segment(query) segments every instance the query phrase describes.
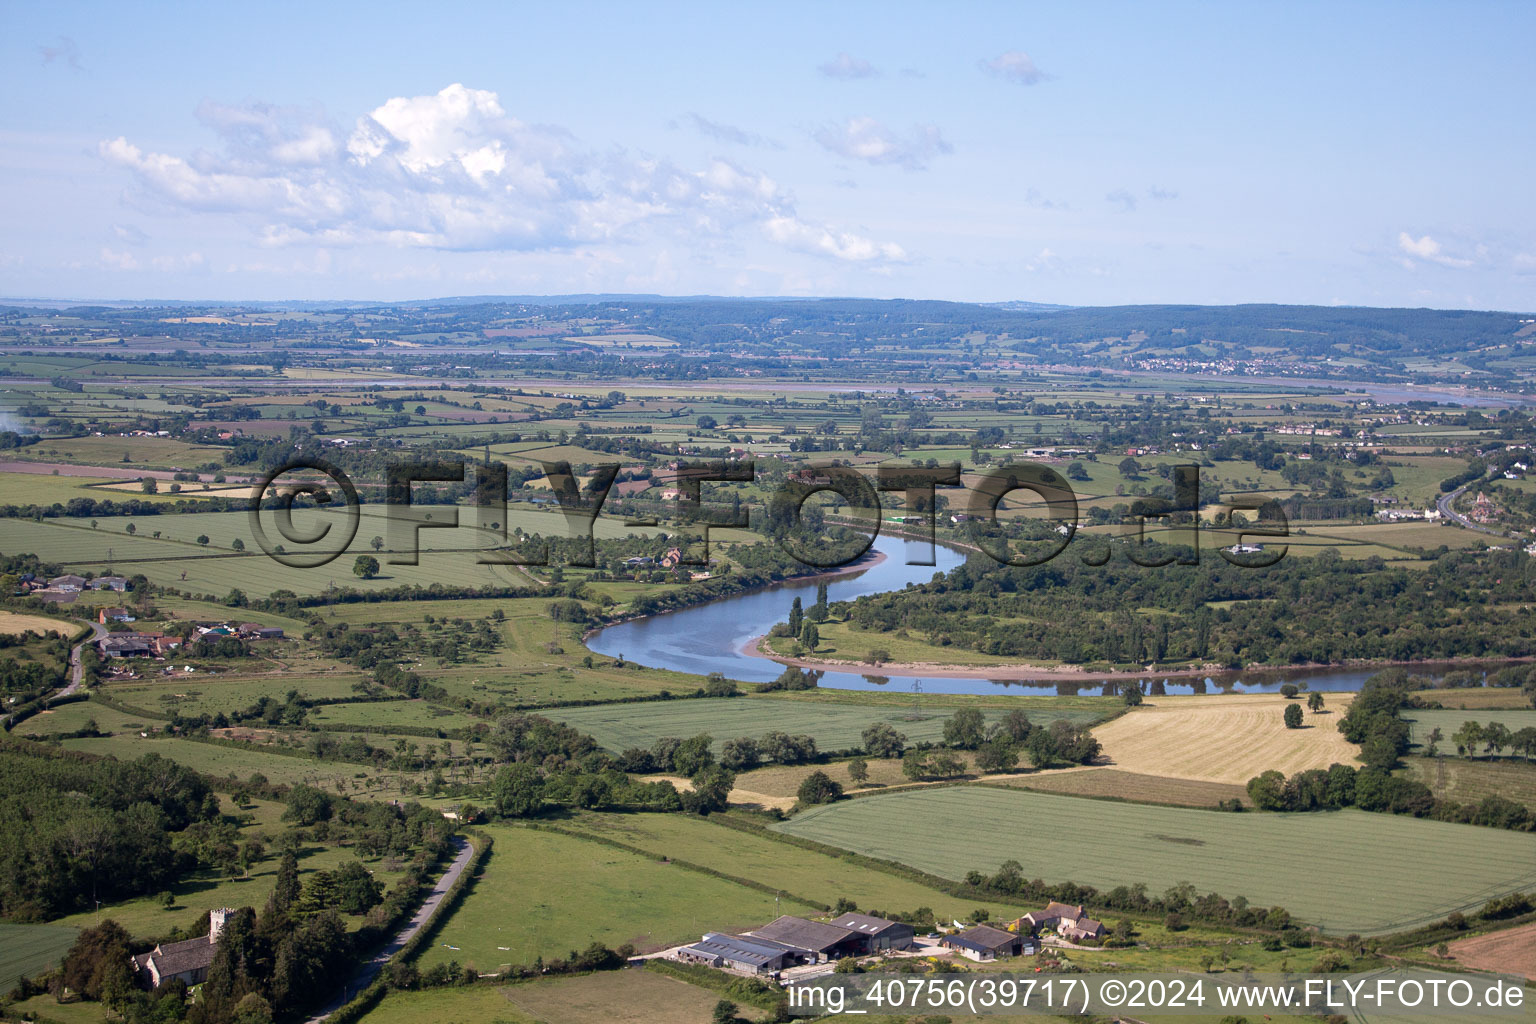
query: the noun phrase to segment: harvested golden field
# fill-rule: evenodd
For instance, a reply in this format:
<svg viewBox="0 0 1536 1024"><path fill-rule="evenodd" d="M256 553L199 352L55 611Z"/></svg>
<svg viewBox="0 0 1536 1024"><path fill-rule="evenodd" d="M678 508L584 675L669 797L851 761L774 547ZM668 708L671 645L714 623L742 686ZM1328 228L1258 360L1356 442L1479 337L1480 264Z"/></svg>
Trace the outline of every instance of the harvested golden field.
<svg viewBox="0 0 1536 1024"><path fill-rule="evenodd" d="M1156 697L1117 719L1093 729L1111 766L1130 772L1210 782L1242 784L1265 770L1276 769L1288 774L1309 768L1325 768L1334 762L1356 764L1358 750L1337 731L1339 716L1352 699L1352 694L1326 694L1323 714L1306 713L1303 729L1286 729L1282 718L1285 705L1292 702L1273 694L1224 694L1216 695Z"/></svg>
<svg viewBox="0 0 1536 1024"><path fill-rule="evenodd" d="M1536 982L1536 922L1519 927L1455 941L1449 945L1450 953L1458 964L1476 969L1522 976Z"/></svg>
<svg viewBox="0 0 1536 1024"><path fill-rule="evenodd" d="M1081 796L1120 799L1135 802L1210 808L1225 800L1237 799L1246 805L1251 805L1243 785L1149 775L1108 768L1088 768L1009 776L996 783L1014 788Z"/></svg>
<svg viewBox="0 0 1536 1024"><path fill-rule="evenodd" d="M39 634L54 633L67 636L80 628L78 624L41 616L15 613L6 611L0 611L0 634L19 634L31 631Z"/></svg>

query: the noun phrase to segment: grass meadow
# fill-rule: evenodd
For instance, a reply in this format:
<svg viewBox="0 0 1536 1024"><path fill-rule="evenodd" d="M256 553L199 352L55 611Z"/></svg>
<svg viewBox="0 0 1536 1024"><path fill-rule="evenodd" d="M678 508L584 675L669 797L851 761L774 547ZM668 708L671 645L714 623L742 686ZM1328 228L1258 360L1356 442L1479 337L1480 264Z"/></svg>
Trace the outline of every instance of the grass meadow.
<svg viewBox="0 0 1536 1024"><path fill-rule="evenodd" d="M553 959L599 940L612 948L628 942L644 951L690 941L711 930L741 930L774 918L774 896L745 886L602 844L549 831L513 826L489 826L496 845L474 887L421 956L423 966L454 960L494 973L503 964L530 964L537 958Z"/></svg>
<svg viewBox="0 0 1536 1024"><path fill-rule="evenodd" d="M884 721L913 741L939 741L942 737L944 723L953 711L883 705L823 704L752 697L622 704L552 710L549 715L595 737L600 744L613 752L636 746L649 747L660 737L687 737L707 732L719 743L736 737L757 737L774 730L814 736L823 751L847 750L861 747L863 730L875 721ZM1060 717L1086 723L1095 717L1087 711L1032 711L1031 718L1038 727Z"/></svg>
<svg viewBox="0 0 1536 1024"><path fill-rule="evenodd" d="M770 835L751 834L704 818L680 815L640 815L584 813L566 823L569 828L622 842L655 856L677 858L703 865L736 877L749 878L805 900L831 907L840 898L849 898L866 910L908 911L927 905L943 920L967 916L975 907L986 906L995 918L1020 915L1026 908L990 900L959 899L910 879L860 866L836 855L791 847ZM783 913L805 914L809 911L797 904L786 904Z"/></svg>
<svg viewBox="0 0 1536 1024"><path fill-rule="evenodd" d="M1026 877L1091 884L1102 889L1144 882L1155 893L1187 879L1229 898L1241 895L1258 905L1283 905L1299 919L1338 933L1380 934L1409 928L1482 906L1490 897L1536 887L1536 836L1356 811L1304 814L1238 814L1101 801L988 787L971 786L910 791L840 803L810 810L774 828L786 833L908 864L943 877L961 879L968 870L995 871L1004 860L1019 860Z"/></svg>

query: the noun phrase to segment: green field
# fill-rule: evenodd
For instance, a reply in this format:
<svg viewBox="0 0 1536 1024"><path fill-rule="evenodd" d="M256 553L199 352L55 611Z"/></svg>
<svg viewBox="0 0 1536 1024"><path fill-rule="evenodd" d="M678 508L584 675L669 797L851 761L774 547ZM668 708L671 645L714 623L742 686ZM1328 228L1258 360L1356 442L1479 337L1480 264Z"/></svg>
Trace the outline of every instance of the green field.
<svg viewBox="0 0 1536 1024"><path fill-rule="evenodd" d="M495 839L495 848L473 890L436 935L432 947L422 953L423 966L455 959L492 973L502 964L531 964L537 957L561 958L598 940L613 948L628 942L640 949L652 949L699 938L705 931L743 929L774 919L774 897L751 888L593 842L529 828L493 826L486 829Z"/></svg>
<svg viewBox="0 0 1536 1024"><path fill-rule="evenodd" d="M960 899L912 880L848 862L840 856L792 847L773 836L749 833L699 817L670 814L591 814L582 814L568 823L568 827L624 843L659 857L678 858L713 868L735 877L750 878L806 900L831 906L840 898L852 899L862 908L904 912L928 905L942 921L967 915L974 907L985 906L996 917L1018 916L1021 907L990 900Z"/></svg>
<svg viewBox="0 0 1536 1024"><path fill-rule="evenodd" d="M1507 759L1495 760L1477 760L1452 756L1405 758L1407 776L1428 785L1436 796L1466 803L1475 803L1488 796L1498 796L1532 807L1536 807L1536 764Z"/></svg>
<svg viewBox="0 0 1536 1024"><path fill-rule="evenodd" d="M163 723L146 717L129 715L91 701L62 704L55 709L40 712L15 726L14 733L25 736L39 736L78 731L94 720L98 730L111 733L126 732L137 732L148 727L158 727Z"/></svg>
<svg viewBox="0 0 1536 1024"><path fill-rule="evenodd" d="M340 724L387 729L394 727L431 728L445 731L473 726L478 720L462 712L439 707L422 700L403 700L329 705L313 709L309 717L314 723L329 725Z"/></svg>
<svg viewBox="0 0 1536 1024"><path fill-rule="evenodd" d="M73 944L78 934L75 928L51 925L35 925L0 923L0 978L6 979L5 984L7 988L18 978L31 976L57 964Z"/></svg>
<svg viewBox="0 0 1536 1024"><path fill-rule="evenodd" d="M393 992L360 1019L366 1024L414 1024L429 1020L436 1024L656 1024L706 1024L720 994L651 971L620 971L568 978L550 978L503 987L478 986L424 991ZM762 1015L752 1007L741 1007L737 1013L752 1020Z"/></svg>
<svg viewBox="0 0 1536 1024"><path fill-rule="evenodd" d="M1411 739L1414 744L1422 746L1428 743L1430 732L1438 727L1443 735L1438 749L1441 754L1455 754L1457 745L1450 739L1464 722L1473 721L1483 724L1499 722L1512 732L1528 727L1536 727L1536 709L1470 709L1423 710L1411 709L1403 712L1403 718L1411 723Z"/></svg>
<svg viewBox="0 0 1536 1024"><path fill-rule="evenodd" d="M615 752L635 746L650 747L659 737L687 737L708 732L718 743L737 737L759 737L771 731L813 735L823 752L860 748L862 731L873 722L886 721L912 741L941 741L944 722L954 712L887 705L827 704L759 697L604 705L554 710L547 714L595 737L602 746ZM1102 717L1083 711L1034 711L1021 702L1037 726L1060 717L1087 723Z"/></svg>
<svg viewBox="0 0 1536 1024"><path fill-rule="evenodd" d="M1377 934L1405 929L1480 906L1493 896L1536 887L1536 836L1354 811L1306 814L1237 814L1106 802L988 787L961 787L912 791L839 803L811 810L775 828L780 831L910 865L943 877L961 879L968 870L994 871L1006 859L1020 861L1025 877L1090 884L1102 889L1145 882L1154 893L1186 880L1230 898L1241 895L1257 905L1282 905L1299 919L1338 933ZM1454 863L1454 871L1433 868Z"/></svg>

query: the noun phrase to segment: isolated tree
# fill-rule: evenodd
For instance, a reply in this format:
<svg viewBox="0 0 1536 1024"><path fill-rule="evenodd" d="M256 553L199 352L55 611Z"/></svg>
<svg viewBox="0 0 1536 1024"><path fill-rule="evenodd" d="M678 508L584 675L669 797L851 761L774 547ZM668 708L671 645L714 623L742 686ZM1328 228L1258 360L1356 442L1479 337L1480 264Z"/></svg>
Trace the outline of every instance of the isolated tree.
<svg viewBox="0 0 1536 1024"><path fill-rule="evenodd" d="M242 539L236 538L231 541L231 546L234 551L241 552L245 551L245 545Z"/></svg>
<svg viewBox="0 0 1536 1024"><path fill-rule="evenodd" d="M1118 465L1118 469L1121 475L1129 479L1138 479L1140 476L1140 467L1134 457L1125 457Z"/></svg>
<svg viewBox="0 0 1536 1024"><path fill-rule="evenodd" d="M1308 709L1314 713L1320 713L1324 708L1324 699L1321 693L1315 691L1309 694L1308 701Z"/></svg>
<svg viewBox="0 0 1536 1024"><path fill-rule="evenodd" d="M803 622L803 612L801 598L797 596L792 602L787 623L790 635L797 636L801 633Z"/></svg>
<svg viewBox="0 0 1536 1024"><path fill-rule="evenodd" d="M1287 728L1292 729L1297 729L1302 726L1303 718L1303 714L1301 706L1296 704L1291 704L1286 706L1284 713L1284 723Z"/></svg>
<svg viewBox="0 0 1536 1024"><path fill-rule="evenodd" d="M375 552L380 551L383 547L385 543L382 536L375 535L369 542Z"/></svg>
<svg viewBox="0 0 1536 1024"><path fill-rule="evenodd" d="M841 798L844 792L840 784L833 780L823 771L818 770L813 772L804 779L797 790L797 797L802 804L821 804L833 802Z"/></svg>
<svg viewBox="0 0 1536 1024"><path fill-rule="evenodd" d="M210 543L210 538L205 534L203 535L199 535L196 539L197 544L205 546Z"/></svg>
<svg viewBox="0 0 1536 1024"><path fill-rule="evenodd" d="M799 638L801 644L809 651L814 651L820 644L819 630L814 622L806 621L801 631Z"/></svg>
<svg viewBox="0 0 1536 1024"><path fill-rule="evenodd" d="M1121 694L1124 704L1129 707L1135 707L1143 704L1143 696L1140 682L1132 681L1121 685Z"/></svg>
<svg viewBox="0 0 1536 1024"><path fill-rule="evenodd" d="M861 757L856 757L848 762L848 772L851 780L861 786L867 781L869 774L868 765L865 759Z"/></svg>
<svg viewBox="0 0 1536 1024"><path fill-rule="evenodd" d="M354 575L364 579L373 579L379 572L381 567L378 559L370 555L359 555L355 560L353 568Z"/></svg>

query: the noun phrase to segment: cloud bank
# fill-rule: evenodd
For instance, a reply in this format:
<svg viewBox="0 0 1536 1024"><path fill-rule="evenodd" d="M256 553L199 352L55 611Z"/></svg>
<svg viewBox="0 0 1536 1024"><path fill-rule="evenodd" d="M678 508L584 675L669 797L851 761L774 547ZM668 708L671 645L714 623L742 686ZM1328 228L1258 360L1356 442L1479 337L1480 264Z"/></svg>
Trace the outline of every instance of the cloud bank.
<svg viewBox="0 0 1536 1024"><path fill-rule="evenodd" d="M384 245L453 251L532 251L565 249L602 242L639 242L661 234L690 239L752 233L789 249L855 262L889 262L906 258L901 247L800 218L791 194L762 173L716 158L701 168L685 168L663 158L633 156L621 151L592 152L560 127L525 123L507 112L496 93L453 84L433 95L391 98L344 129L316 111L257 104L202 104L198 119L221 138L222 152L184 156L145 151L122 136L99 143L102 158L133 173L142 200L176 211L240 216L255 222L260 240L266 245L311 244L334 247Z"/></svg>

